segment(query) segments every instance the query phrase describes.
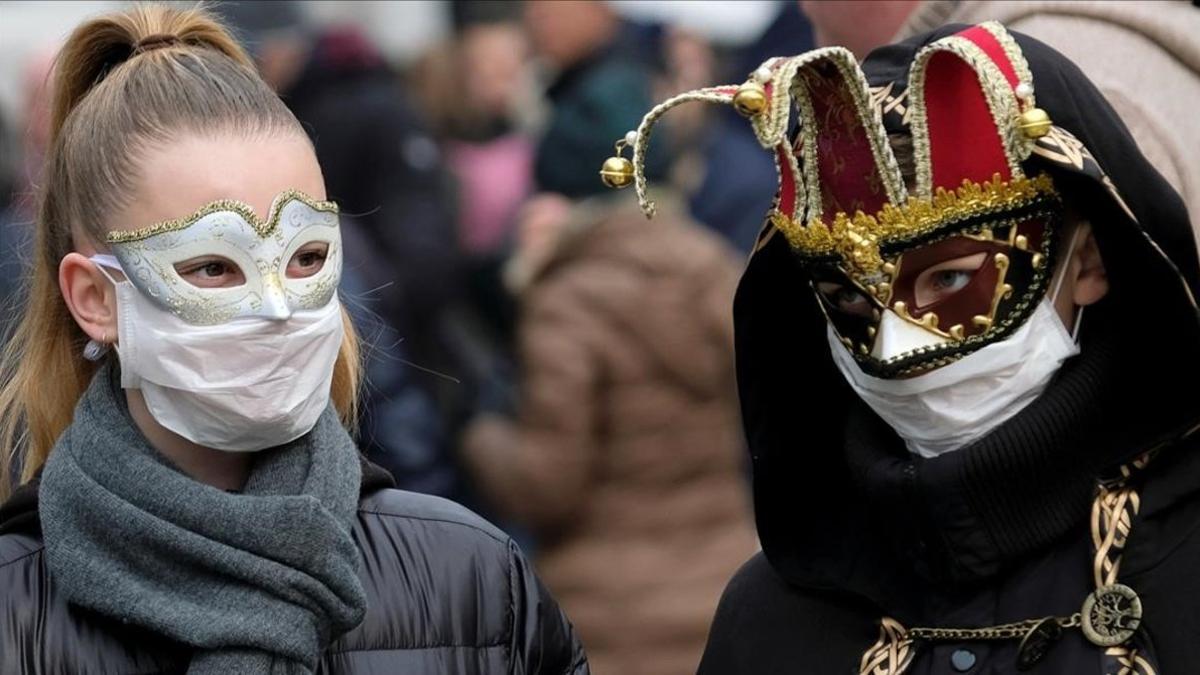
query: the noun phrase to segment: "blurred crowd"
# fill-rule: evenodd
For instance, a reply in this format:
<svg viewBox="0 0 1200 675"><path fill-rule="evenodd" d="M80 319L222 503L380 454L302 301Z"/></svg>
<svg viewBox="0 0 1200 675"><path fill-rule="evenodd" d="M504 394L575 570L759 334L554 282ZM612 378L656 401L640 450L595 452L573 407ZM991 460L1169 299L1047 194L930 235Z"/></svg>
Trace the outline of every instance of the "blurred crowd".
<svg viewBox="0 0 1200 675"><path fill-rule="evenodd" d="M342 295L366 341L368 382L359 436L364 453L394 474L401 488L449 497L518 534L537 561L540 573L579 629L597 673L681 673L695 668L721 588L756 548L744 448L735 391L731 306L735 284L776 190L776 169L744 120L729 107L684 106L659 125L646 164L660 212L651 226L639 212L632 192L611 192L599 181L598 167L654 103L682 91L722 82L739 83L768 56L798 53L838 39L861 52L894 37L917 3L891 3L896 12L858 12L854 30L812 7L813 30L798 2L780 2L776 18L757 41L735 48L716 45L678 26L630 23L605 2L501 2L458 0L446 4L454 28L450 36L404 67L389 62L359 27L310 23L302 2L238 2L215 6L250 48L265 78L304 124L314 142L331 198L340 204L346 261ZM33 194L48 127L46 79L54 52L50 45L27 63L21 119L6 120L0 180L0 292L6 307L16 302L33 219Z"/></svg>

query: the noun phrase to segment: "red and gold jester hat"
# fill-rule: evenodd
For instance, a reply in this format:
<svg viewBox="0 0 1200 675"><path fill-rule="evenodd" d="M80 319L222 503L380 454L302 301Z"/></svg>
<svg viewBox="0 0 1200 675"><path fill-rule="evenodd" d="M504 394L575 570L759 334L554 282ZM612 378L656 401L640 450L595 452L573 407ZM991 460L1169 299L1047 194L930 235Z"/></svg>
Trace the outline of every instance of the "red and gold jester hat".
<svg viewBox="0 0 1200 675"><path fill-rule="evenodd" d="M779 189L761 242L781 232L798 256L832 328L863 370L880 377L908 376L944 365L1006 336L1022 325L1045 295L1054 268L1063 204L1048 174L1026 175L1021 164L1053 127L1049 117L1035 105L1033 78L1016 42L1000 24L989 21L924 46L910 67L907 114L911 130L911 175L906 182L869 85L852 53L841 47L820 48L795 57L768 59L744 85L714 87L681 94L650 110L639 127L617 143L618 156L607 160L600 175L613 188L634 183L644 213L654 215L641 168L653 123L672 106L696 100L731 104L749 118L760 144L774 153L780 176ZM957 266L946 285L934 297L921 292L949 260ZM787 137L793 109L799 117L794 143ZM633 146L633 162L619 156L625 146Z"/></svg>

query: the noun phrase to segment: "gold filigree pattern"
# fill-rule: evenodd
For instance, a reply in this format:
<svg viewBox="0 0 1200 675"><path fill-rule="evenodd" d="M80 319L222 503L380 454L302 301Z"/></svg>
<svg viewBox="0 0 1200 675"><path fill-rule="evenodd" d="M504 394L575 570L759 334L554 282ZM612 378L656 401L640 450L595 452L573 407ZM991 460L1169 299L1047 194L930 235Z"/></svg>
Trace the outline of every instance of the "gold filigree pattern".
<svg viewBox="0 0 1200 675"><path fill-rule="evenodd" d="M1115 670L1106 669L1105 672L1114 675L1157 675L1157 672L1149 661L1142 656L1137 649L1122 645L1108 648L1104 655L1110 659Z"/></svg>
<svg viewBox="0 0 1200 675"><path fill-rule="evenodd" d="M1081 172L1085 167L1084 160L1086 159L1094 161L1090 153L1081 141L1065 130L1058 127L1052 127L1049 133L1037 141L1033 149L1033 153L1038 155L1058 164L1069 165Z"/></svg>
<svg viewBox="0 0 1200 675"><path fill-rule="evenodd" d="M1129 487L1109 488L1101 487L1093 503L1091 518L1091 530L1093 545L1096 551L1093 566L1093 574L1096 587L1114 584L1118 577L1122 552L1127 541L1133 518L1140 508L1140 500L1136 491Z"/></svg>
<svg viewBox="0 0 1200 675"><path fill-rule="evenodd" d="M909 124L907 112L909 108L907 104L908 90L904 89L897 95L891 93L895 87L895 82L889 82L885 85L870 88L871 104L880 110L881 116L894 111L901 119L904 124Z"/></svg>
<svg viewBox="0 0 1200 675"><path fill-rule="evenodd" d="M337 204L331 201L316 200L299 190L289 189L279 194L273 201L266 219L260 219L251 207L245 203L237 200L219 200L206 205L189 215L183 218L159 222L146 227L133 230L118 230L110 232L106 237L107 243L124 243L135 242L165 233L179 231L187 228L207 216L219 212L234 212L243 218L263 238L270 236L276 228L284 207L291 201L300 201L316 211L338 213Z"/></svg>
<svg viewBox="0 0 1200 675"><path fill-rule="evenodd" d="M1101 483L1107 486L1114 486L1118 487L1123 484L1137 472L1142 470L1154 459L1165 444L1163 444L1152 449L1140 455L1128 463L1123 465L1118 468L1117 476L1112 480ZM1185 438L1200 428L1200 426L1184 435Z"/></svg>
<svg viewBox="0 0 1200 675"><path fill-rule="evenodd" d="M864 653L860 662L859 675L900 675L906 671L917 654L912 640L907 637L905 628L897 621L889 617L882 617L880 624L880 636L875 644Z"/></svg>
<svg viewBox="0 0 1200 675"><path fill-rule="evenodd" d="M1067 130L1053 126L1049 134L1037 140L1033 152L1055 163L1068 166L1097 180L1104 186L1109 195L1123 212L1132 222L1137 223L1138 219L1129 207L1110 178L1084 145ZM1142 229L1138 228L1139 233L1147 245L1151 247L1162 260L1169 261L1170 259L1155 240ZM1193 307L1200 307L1186 280L1181 275L1177 274L1181 289Z"/></svg>

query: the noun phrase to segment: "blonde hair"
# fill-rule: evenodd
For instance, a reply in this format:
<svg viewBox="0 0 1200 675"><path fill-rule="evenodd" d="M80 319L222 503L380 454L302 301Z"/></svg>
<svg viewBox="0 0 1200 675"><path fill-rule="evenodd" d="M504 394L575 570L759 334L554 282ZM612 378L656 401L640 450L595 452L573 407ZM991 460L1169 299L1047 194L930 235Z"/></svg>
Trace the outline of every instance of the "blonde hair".
<svg viewBox="0 0 1200 675"><path fill-rule="evenodd" d="M257 73L250 58L224 28L203 9L176 9L161 5L144 5L87 21L76 28L57 57L54 70L51 139L40 189L32 273L24 312L0 359L0 502L8 495L12 460L21 454L21 482L33 477L72 418L74 409L98 366L80 357L87 337L73 319L61 295L57 279L59 263L80 241L103 242L107 214L131 200L139 150L168 142L182 132L294 133L307 138L295 117ZM346 334L333 375L332 399L345 425L354 426L361 369L358 338L345 313Z"/></svg>

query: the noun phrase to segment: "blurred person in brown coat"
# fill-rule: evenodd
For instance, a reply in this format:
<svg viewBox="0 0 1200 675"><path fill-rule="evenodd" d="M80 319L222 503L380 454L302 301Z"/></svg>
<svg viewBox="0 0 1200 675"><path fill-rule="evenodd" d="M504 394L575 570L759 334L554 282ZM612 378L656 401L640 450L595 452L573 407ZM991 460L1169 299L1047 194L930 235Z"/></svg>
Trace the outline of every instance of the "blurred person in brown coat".
<svg viewBox="0 0 1200 675"><path fill-rule="evenodd" d="M861 61L873 49L948 24L972 24L991 19L1049 44L1078 65L1122 118L1143 154L1182 197L1189 208L1193 229L1200 235L1200 162L1195 161L1195 151L1200 145L1200 117L1194 113L1200 93L1200 7L1183 0L1148 2L1137 0L889 0L885 2L857 0L800 1L801 8L813 23L818 46L839 44L851 49ZM907 106L903 96L887 101L888 92L879 92L887 105Z"/></svg>
<svg viewBox="0 0 1200 675"><path fill-rule="evenodd" d="M715 235L664 209L662 220L649 224L632 203L589 200L574 206L558 195L541 195L527 206L521 226L521 249L507 276L520 295L521 408L518 422L490 415L476 420L464 438L464 451L481 490L503 511L532 528L540 538L535 564L578 628L596 673L669 675L695 672L721 588L743 558L755 549L733 377L731 303L740 265Z"/></svg>
<svg viewBox="0 0 1200 675"><path fill-rule="evenodd" d="M526 203L517 221L518 248L504 275L519 304L517 348L520 390L516 419L481 413L463 437L463 453L479 490L499 512L526 526L536 538L535 564L577 627L595 673L602 675L681 675L695 672L722 587L743 559L756 549L734 378L732 298L742 264L717 235L687 219L683 206L663 207L661 221L647 222L630 194L611 195L596 172L611 147L602 130L636 128L650 100L652 75L618 45L625 35L607 5L596 3L530 3L525 14L536 51L559 70L548 96L553 109L535 161L539 194ZM669 155L645 163L652 178L666 178Z"/></svg>

